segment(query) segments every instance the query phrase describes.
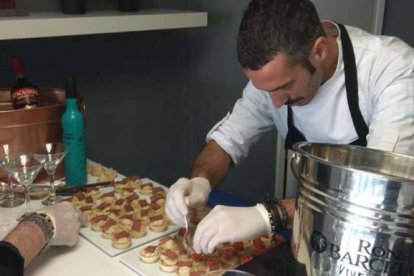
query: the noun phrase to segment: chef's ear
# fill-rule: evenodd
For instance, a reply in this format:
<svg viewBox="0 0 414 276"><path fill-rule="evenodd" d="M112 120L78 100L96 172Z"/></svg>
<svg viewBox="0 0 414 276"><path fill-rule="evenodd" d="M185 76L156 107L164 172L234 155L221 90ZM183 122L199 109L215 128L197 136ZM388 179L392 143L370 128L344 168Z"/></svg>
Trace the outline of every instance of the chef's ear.
<svg viewBox="0 0 414 276"><path fill-rule="evenodd" d="M316 62L324 61L326 59L327 55L328 42L326 37L322 36L319 36L315 41L311 49L310 54L310 60Z"/></svg>

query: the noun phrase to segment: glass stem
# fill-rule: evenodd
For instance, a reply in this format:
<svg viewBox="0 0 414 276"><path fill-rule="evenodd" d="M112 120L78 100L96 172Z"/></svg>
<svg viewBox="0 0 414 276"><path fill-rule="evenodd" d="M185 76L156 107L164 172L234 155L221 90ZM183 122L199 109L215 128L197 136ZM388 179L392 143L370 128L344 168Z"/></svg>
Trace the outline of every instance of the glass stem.
<svg viewBox="0 0 414 276"><path fill-rule="evenodd" d="M48 174L50 185L50 193L49 198L50 196L51 200L54 200L56 196L54 182L54 178L53 174Z"/></svg>
<svg viewBox="0 0 414 276"><path fill-rule="evenodd" d="M13 200L15 196L14 192L13 191L13 186L12 177L10 176L8 176L8 189L6 193L5 192L5 197L10 200Z"/></svg>
<svg viewBox="0 0 414 276"><path fill-rule="evenodd" d="M25 211L25 215L31 215L29 214L33 213L30 202L30 187L29 185L25 185L24 188L26 204L24 205L26 206Z"/></svg>

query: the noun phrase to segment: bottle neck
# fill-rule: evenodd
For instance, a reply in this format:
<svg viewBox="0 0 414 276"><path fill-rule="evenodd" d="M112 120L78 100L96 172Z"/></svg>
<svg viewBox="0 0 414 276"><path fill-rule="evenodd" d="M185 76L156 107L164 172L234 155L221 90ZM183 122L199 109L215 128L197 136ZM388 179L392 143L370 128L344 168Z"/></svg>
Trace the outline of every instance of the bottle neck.
<svg viewBox="0 0 414 276"><path fill-rule="evenodd" d="M17 79L21 78L25 78L25 71L23 63L20 59L14 59L13 62L13 70Z"/></svg>
<svg viewBox="0 0 414 276"><path fill-rule="evenodd" d="M77 111L78 107L78 103L76 98L67 98L66 101L66 105L67 109L72 109L72 110L76 109Z"/></svg>

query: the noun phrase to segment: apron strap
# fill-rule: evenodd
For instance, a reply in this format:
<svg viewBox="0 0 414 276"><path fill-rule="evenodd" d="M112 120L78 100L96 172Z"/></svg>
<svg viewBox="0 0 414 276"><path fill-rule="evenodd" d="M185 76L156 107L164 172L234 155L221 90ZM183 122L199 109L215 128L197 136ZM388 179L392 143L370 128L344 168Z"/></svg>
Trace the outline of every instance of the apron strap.
<svg viewBox="0 0 414 276"><path fill-rule="evenodd" d="M369 131L369 129L360 111L358 97L358 88L357 71L352 43L350 39L347 31L343 24L338 23L341 33L341 39L343 51L343 57L345 70L345 83L346 87L348 104L353 122L356 131L359 138L358 140L353 142L353 144L357 144L363 146L367 146L367 142L366 137Z"/></svg>
<svg viewBox="0 0 414 276"><path fill-rule="evenodd" d="M293 148L293 144L297 142L307 141L303 134L294 126L293 119L293 113L292 108L289 104L287 107L288 111L287 119L288 131L287 135L285 139L284 147L286 150L291 149Z"/></svg>

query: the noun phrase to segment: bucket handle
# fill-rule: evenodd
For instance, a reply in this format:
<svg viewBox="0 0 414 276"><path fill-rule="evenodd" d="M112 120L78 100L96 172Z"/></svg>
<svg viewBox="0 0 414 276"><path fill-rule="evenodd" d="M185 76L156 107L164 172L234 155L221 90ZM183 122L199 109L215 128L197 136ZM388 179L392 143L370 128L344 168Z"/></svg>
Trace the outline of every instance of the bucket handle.
<svg viewBox="0 0 414 276"><path fill-rule="evenodd" d="M301 154L297 152L293 152L290 158L289 162L292 173L296 179L297 180L299 181L299 165L301 158Z"/></svg>

